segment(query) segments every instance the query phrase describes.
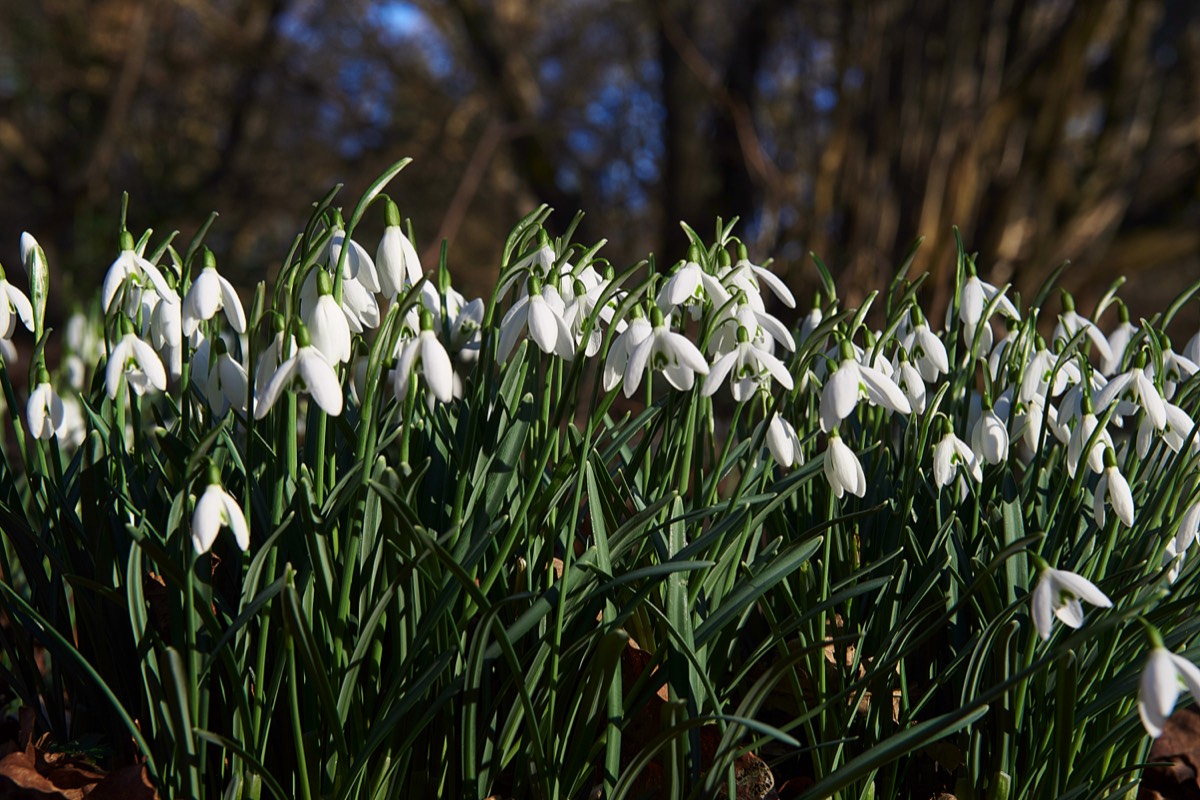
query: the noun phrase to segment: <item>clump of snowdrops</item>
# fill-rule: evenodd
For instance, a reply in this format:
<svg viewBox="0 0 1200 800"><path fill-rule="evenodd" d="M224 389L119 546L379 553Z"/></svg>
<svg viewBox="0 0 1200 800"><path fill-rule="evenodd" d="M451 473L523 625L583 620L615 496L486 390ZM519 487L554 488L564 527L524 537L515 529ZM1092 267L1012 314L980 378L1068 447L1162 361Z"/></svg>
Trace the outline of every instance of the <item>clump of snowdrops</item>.
<svg viewBox="0 0 1200 800"><path fill-rule="evenodd" d="M212 219L187 244L121 229L97 306L55 333L44 326L52 272L33 236L21 239L29 295L0 276L0 344L8 442L0 476L4 677L56 742L89 739L115 761L140 759L168 797L632 797L652 767L669 797L734 793L735 758L753 749L777 772L816 778L804 797L895 797L941 779L960 797L1127 796L1181 691L1198 692L1195 542L1200 523L1196 429L1200 337L1176 352L1166 332L1197 286L1161 313L1132 323L1114 285L1087 318L1048 284L1028 303L983 279L960 245L954 297L943 322L924 313L909 256L889 286L848 309L819 259L823 290L791 329L775 313L797 306L790 288L719 220L711 242L685 226L692 245L678 260L616 268L593 246L547 235L545 207L518 222L501 254L493 295L469 301L453 288L447 263L421 265L396 203L383 191L408 161L391 167L345 215L332 192L317 204L272 284L260 283L245 307L204 240ZM386 218L379 243L354 237L365 214ZM630 680L621 658L634 646L649 653L649 666ZM630 732L649 707L659 723L650 739ZM13 364L28 363L27 394L14 390ZM705 728L720 736L716 755L700 753Z"/></svg>

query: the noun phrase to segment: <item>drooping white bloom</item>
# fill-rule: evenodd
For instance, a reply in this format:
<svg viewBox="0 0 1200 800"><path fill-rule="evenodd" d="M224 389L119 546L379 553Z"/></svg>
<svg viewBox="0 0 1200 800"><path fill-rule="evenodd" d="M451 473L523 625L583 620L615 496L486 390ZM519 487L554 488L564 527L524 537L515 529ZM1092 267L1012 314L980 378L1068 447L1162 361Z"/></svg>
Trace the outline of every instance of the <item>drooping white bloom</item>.
<svg viewBox="0 0 1200 800"><path fill-rule="evenodd" d="M378 246L375 260L381 292L385 295L394 298L403 291L421 281L423 274L418 254L403 230L398 209L395 203L389 198L385 200L386 205L387 225Z"/></svg>
<svg viewBox="0 0 1200 800"><path fill-rule="evenodd" d="M606 392L614 390L624 376L630 354L651 334L652 328L651 324L642 314L640 307L635 306L633 316L625 330L618 334L610 346L603 370L602 377L603 386Z"/></svg>
<svg viewBox="0 0 1200 800"><path fill-rule="evenodd" d="M750 333L750 341L757 347L768 352L774 352L774 343L778 343L791 353L795 351L795 343L789 330L780 320L763 310L756 309L744 292L739 292L733 303L725 305L713 321L707 349L710 354L724 354L736 347L738 340L738 329L743 327Z"/></svg>
<svg viewBox="0 0 1200 800"><path fill-rule="evenodd" d="M766 267L753 264L749 261L745 246L739 244L739 258L730 270L721 276L721 282L726 288L745 291L751 303L762 304L760 283L766 285L777 298L789 308L795 308L796 303L793 295L784 282Z"/></svg>
<svg viewBox="0 0 1200 800"><path fill-rule="evenodd" d="M228 527L233 534L239 550L246 551L249 546L249 531L243 511L237 501L223 489L218 481L212 481L196 503L192 519L192 540L196 554L200 555L209 551L222 527Z"/></svg>
<svg viewBox="0 0 1200 800"><path fill-rule="evenodd" d="M926 408L927 392L925 382L919 371L906 359L902 358L896 367L894 373L897 378L897 383L904 393L910 404L912 411L917 414L923 414Z"/></svg>
<svg viewBox="0 0 1200 800"><path fill-rule="evenodd" d="M1160 431L1155 428L1149 417L1144 417L1138 428L1136 446L1139 457L1145 459L1153 442L1160 438L1172 452L1178 453L1191 437L1190 447L1193 452L1200 451L1200 436L1190 436L1196 423L1189 414L1180 407L1168 401L1164 401L1166 424Z"/></svg>
<svg viewBox="0 0 1200 800"><path fill-rule="evenodd" d="M315 301L303 308L302 317L311 337L313 345L325 355L330 364L335 365L343 363L349 359L351 354L351 334L348 316L332 296L332 282L328 274L321 269L318 273L318 295Z"/></svg>
<svg viewBox="0 0 1200 800"><path fill-rule="evenodd" d="M574 339L564 317L565 307L560 295L552 286L543 287L535 277L529 281L529 293L519 298L501 320L497 357L502 361L506 360L519 340L521 333L528 329L529 336L544 353L557 355L569 361L574 355Z"/></svg>
<svg viewBox="0 0 1200 800"><path fill-rule="evenodd" d="M842 440L838 432L834 429L830 434L823 460L823 471L836 498L842 498L846 492L862 498L866 491L866 483L864 471L859 460L855 454Z"/></svg>
<svg viewBox="0 0 1200 800"><path fill-rule="evenodd" d="M1008 431L1004 423L992 408L986 408L972 429L972 447L980 461L990 464L998 464L1006 460L1008 455L1009 441Z"/></svg>
<svg viewBox="0 0 1200 800"><path fill-rule="evenodd" d="M765 441L772 456L781 467L789 469L793 466L801 466L804 462L804 456L798 434L792 425L776 412L767 424L765 436Z"/></svg>
<svg viewBox="0 0 1200 800"><path fill-rule="evenodd" d="M1163 397L1168 400L1173 398L1177 384L1200 372L1200 365L1183 355L1174 352L1170 345L1169 341L1167 341L1162 353L1163 368L1161 381Z"/></svg>
<svg viewBox="0 0 1200 800"><path fill-rule="evenodd" d="M693 246L687 261L680 264L659 290L655 302L664 314L671 314L682 306L692 308L694 318L698 318L706 302L718 308L730 299L730 293L715 276L709 274L700 266L698 249Z"/></svg>
<svg viewBox="0 0 1200 800"><path fill-rule="evenodd" d="M970 446L954 434L948 419L942 419L942 437L934 447L933 460L933 471L936 487L941 488L948 486L953 482L961 467L977 483L981 483L983 479L982 471L977 456Z"/></svg>
<svg viewBox="0 0 1200 800"><path fill-rule="evenodd" d="M1114 355L1107 339L1101 331L1088 319L1078 314L1072 297L1065 290L1062 294L1063 300L1063 311L1059 317L1059 321L1052 336L1052 342L1066 342L1070 340L1081 331L1090 340L1102 362L1112 362Z"/></svg>
<svg viewBox="0 0 1200 800"><path fill-rule="evenodd" d="M15 324L18 317L27 330L34 331L33 309L30 301L23 292L7 281L2 268L0 268L0 339L10 339L15 328Z"/></svg>
<svg viewBox="0 0 1200 800"><path fill-rule="evenodd" d="M843 343L842 361L823 387L820 403L820 423L823 431L829 432L854 411L861 399L866 398L873 404L883 406L895 412L910 414L912 409L907 397L894 381L877 368L861 364L852 357L849 346Z"/></svg>
<svg viewBox="0 0 1200 800"><path fill-rule="evenodd" d="M333 367L321 351L313 346L306 327L301 322L297 327L296 342L298 346L296 353L282 362L271 377L255 402L255 418L260 419L265 417L282 393L298 379L301 383L301 390L310 394L319 407L331 416L339 416L343 406L343 391Z"/></svg>
<svg viewBox="0 0 1200 800"><path fill-rule="evenodd" d="M656 306L651 309L651 331L629 354L624 377L624 392L627 397L631 397L640 384L647 367L654 371L661 371L671 386L680 391L690 390L694 384L695 375L708 375L709 366L698 348L685 336L670 330L670 317L662 315Z"/></svg>
<svg viewBox="0 0 1200 800"><path fill-rule="evenodd" d="M335 271L342 257L343 247L349 248L346 253L345 277L353 279L370 293L380 292L381 287L376 267L372 258L364 248L352 239L347 240L345 230L338 224L328 244L328 256L327 265L331 271Z"/></svg>
<svg viewBox="0 0 1200 800"><path fill-rule="evenodd" d="M246 317L241 301L233 285L217 271L211 252L205 248L205 266L190 287L184 298L182 310L182 328L185 335L191 336L201 322L212 319L219 310L224 310L226 318L235 331L243 334L246 330Z"/></svg>
<svg viewBox="0 0 1200 800"><path fill-rule="evenodd" d="M65 438L66 414L64 403L55 391L49 381L49 374L42 366L39 370L39 383L30 393L27 403L27 420L31 435L39 439L48 441L57 434L61 439Z"/></svg>
<svg viewBox="0 0 1200 800"><path fill-rule="evenodd" d="M1138 329L1131 324L1127 307L1119 301L1119 325L1107 336L1112 358L1102 360L1101 370L1107 375L1111 375L1117 371L1124 360L1126 351ZM1189 357L1193 362L1197 359Z"/></svg>
<svg viewBox="0 0 1200 800"><path fill-rule="evenodd" d="M1200 698L1200 669L1190 661L1166 649L1160 642L1151 649L1140 682L1138 701L1139 714L1146 730L1153 738L1158 738L1178 699L1181 688L1185 686L1194 698Z"/></svg>
<svg viewBox="0 0 1200 800"><path fill-rule="evenodd" d="M745 402L762 386L769 386L772 377L790 392L794 385L793 380L785 365L768 351L758 348L750 341L749 332L743 327L738 327L738 342L732 350L718 358L709 371L701 390L703 396L712 396L732 371L730 387L732 395L737 402Z"/></svg>
<svg viewBox="0 0 1200 800"><path fill-rule="evenodd" d="M1180 518L1179 526L1172 540L1176 552L1181 554L1185 552L1197 538L1200 533L1200 499L1191 503Z"/></svg>
<svg viewBox="0 0 1200 800"><path fill-rule="evenodd" d="M1082 381L1082 372L1073 360L1066 360L1055 370L1059 357L1044 347L1044 343L1039 342L1040 346L1031 358L1023 371L1020 395L1021 402L1028 402L1037 395L1049 398L1058 396L1070 386L1075 385Z"/></svg>
<svg viewBox="0 0 1200 800"><path fill-rule="evenodd" d="M161 391L166 390L167 378L165 369L160 358L151 345L139 338L130 329L112 349L106 368L106 384L108 396L115 400L122 377L126 380L131 390L140 396L150 389Z"/></svg>
<svg viewBox="0 0 1200 800"><path fill-rule="evenodd" d="M152 311L149 332L150 341L163 357L171 379L178 380L182 373L183 338L182 321L182 311L180 305L163 300L159 300ZM197 332L193 338L200 337Z"/></svg>
<svg viewBox="0 0 1200 800"><path fill-rule="evenodd" d="M1054 569L1037 559L1039 563L1039 578L1038 583L1031 595L1033 623L1042 640L1048 640L1052 631L1052 615L1058 617L1064 624L1077 629L1083 624L1084 618L1081 600L1101 608L1110 608L1113 602L1089 580L1073 572Z"/></svg>
<svg viewBox="0 0 1200 800"><path fill-rule="evenodd" d="M397 398L401 400L406 397L410 380L418 365L425 384L436 399L444 403L449 402L454 398L454 372L449 354L434 332L432 315L424 309L421 318L421 330L418 336L403 343L395 372L394 390Z"/></svg>
<svg viewBox="0 0 1200 800"><path fill-rule="evenodd" d="M1095 396L1094 405L1096 410L1101 413L1110 405L1119 399L1129 403L1126 407L1118 406L1116 413L1120 415L1131 413L1135 403L1142 408L1156 429L1162 430L1167 424L1165 403L1157 388L1146 373L1144 354L1140 354L1136 363L1127 371L1111 378L1108 382Z"/></svg>
<svg viewBox="0 0 1200 800"><path fill-rule="evenodd" d="M1093 512L1097 525L1103 529L1106 520L1105 503L1109 503L1120 520L1128 527L1134 526L1135 510L1130 486L1117 467L1114 451L1110 448L1104 451L1105 468L1097 484L1094 494Z"/></svg>
<svg viewBox="0 0 1200 800"><path fill-rule="evenodd" d="M984 309L998 296L995 307L997 311L1013 319L1019 319L1019 314L1016 308L1006 296L1007 287L1000 289L979 279L977 275L971 274L963 286L959 298L959 317L963 324L973 330L982 322L987 322L983 318ZM981 347L980 353L990 351L990 341L986 350Z"/></svg>
<svg viewBox="0 0 1200 800"><path fill-rule="evenodd" d="M949 374L949 364L945 345L935 333L930 330L922 316L909 333L902 338L901 343L924 381L930 383L936 381L939 375Z"/></svg>
<svg viewBox="0 0 1200 800"><path fill-rule="evenodd" d="M221 418L231 407L245 414L247 406L249 390L248 376L245 367L228 353L224 340L218 338L204 340L196 350L192 363L192 379L195 385L199 386L215 416Z"/></svg>
<svg viewBox="0 0 1200 800"><path fill-rule="evenodd" d="M1085 399L1081 417L1072 429L1067 446L1067 464L1070 475L1074 477L1081 459L1085 461L1093 472L1100 473L1104 468L1103 460L1105 448L1113 448L1113 442L1107 430L1101 429L1090 449L1085 454L1085 448L1099 426L1099 422L1093 413L1090 402Z"/></svg>
<svg viewBox="0 0 1200 800"><path fill-rule="evenodd" d="M129 282L139 284L142 278L148 278L154 289L163 299L177 304L181 301L174 289L169 286L159 269L147 259L135 251L132 236L126 231L121 234L121 252L109 267L102 285L102 305L104 312L108 313L113 300L122 286Z"/></svg>

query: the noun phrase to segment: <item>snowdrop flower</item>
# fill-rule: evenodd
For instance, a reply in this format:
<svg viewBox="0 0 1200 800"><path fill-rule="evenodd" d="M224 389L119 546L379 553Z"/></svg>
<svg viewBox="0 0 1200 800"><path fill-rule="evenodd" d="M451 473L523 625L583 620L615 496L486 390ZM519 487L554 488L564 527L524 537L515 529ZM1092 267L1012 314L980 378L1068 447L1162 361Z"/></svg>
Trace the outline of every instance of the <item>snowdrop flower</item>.
<svg viewBox="0 0 1200 800"><path fill-rule="evenodd" d="M1066 342L1072 339L1079 331L1083 331L1085 335L1092 343L1102 361L1112 362L1114 355L1107 339L1099 329L1090 321L1077 313L1072 296L1064 290L1062 294L1063 311L1059 317L1059 321L1053 333L1052 340Z"/></svg>
<svg viewBox="0 0 1200 800"><path fill-rule="evenodd" d="M1179 526L1172 540L1176 552L1182 554L1192 545L1200 532L1200 499L1190 504L1180 519Z"/></svg>
<svg viewBox="0 0 1200 800"><path fill-rule="evenodd" d="M821 296L819 292L814 295L814 305L801 321L798 338L800 342L804 342L812 335L822 322L824 318L823 310L821 306Z"/></svg>
<svg viewBox="0 0 1200 800"><path fill-rule="evenodd" d="M1092 411L1091 401L1085 397L1082 404L1082 416L1071 432L1067 448L1067 466L1070 474L1073 478L1081 460L1085 460L1093 472L1100 473L1105 469L1103 463L1105 448L1113 448L1113 442L1107 430L1101 429L1099 435L1086 454L1083 450L1100 424Z"/></svg>
<svg viewBox="0 0 1200 800"><path fill-rule="evenodd" d="M136 336L132 330L132 324L124 317L123 324L126 332L110 353L105 373L107 392L110 399L115 399L122 379L126 380L129 386L137 395L141 395L150 389L165 391L167 383L167 377L165 369L160 358L151 345Z"/></svg>
<svg viewBox="0 0 1200 800"><path fill-rule="evenodd" d="M380 290L385 295L394 298L407 288L420 282L423 276L419 257L414 247L403 231L398 206L389 198L385 198L386 227L379 244L375 258Z"/></svg>
<svg viewBox="0 0 1200 800"><path fill-rule="evenodd" d="M681 306L691 307L693 319L698 319L704 306L708 303L717 308L723 305L730 299L731 295L717 278L706 272L699 263L700 257L699 247L692 245L689 249L687 262L681 262L659 291L655 301L664 314L671 314Z"/></svg>
<svg viewBox="0 0 1200 800"><path fill-rule="evenodd" d="M182 373L183 338L182 319L182 311L179 304L161 300L156 303L152 312L149 330L150 342L164 358L171 380L178 380Z"/></svg>
<svg viewBox="0 0 1200 800"><path fill-rule="evenodd" d="M910 332L902 337L901 345L908 354L925 383L933 383L940 375L949 374L949 365L947 353L943 342L928 326L921 312L914 306L912 313L915 324Z"/></svg>
<svg viewBox="0 0 1200 800"><path fill-rule="evenodd" d="M780 301L789 308L795 308L796 302L791 292L779 277L765 267L752 264L749 260L747 250L744 244L738 243L738 260L728 272L721 276L721 282L727 287L744 291L752 303L761 304L761 294L760 283L765 284Z"/></svg>
<svg viewBox="0 0 1200 800"><path fill-rule="evenodd" d="M624 394L630 398L638 387L648 366L652 371L661 371L671 386L680 391L687 391L693 387L696 374L705 375L709 374L709 366L698 348L686 337L670 329L670 319L655 306L651 308L651 332L629 354L624 377Z"/></svg>
<svg viewBox="0 0 1200 800"><path fill-rule="evenodd" d="M744 327L750 334L750 340L758 348L773 353L776 341L790 352L794 352L795 344L791 332L780 320L763 310L756 309L744 292L739 291L733 303L723 305L712 325L711 332L707 349L710 354L725 354L738 345L738 327Z"/></svg>
<svg viewBox="0 0 1200 800"><path fill-rule="evenodd" d="M610 346L602 373L602 383L606 392L613 391L624 377L630 354L652 333L652 325L645 317L640 306L634 305L632 312L632 317L624 331L620 332Z"/></svg>
<svg viewBox="0 0 1200 800"><path fill-rule="evenodd" d="M1172 538L1167 541L1164 549L1162 561L1163 568L1167 569L1167 579L1169 584L1173 584L1177 579L1182 569L1184 560L1186 556L1186 552L1178 550L1176 540Z"/></svg>
<svg viewBox="0 0 1200 800"><path fill-rule="evenodd" d="M1072 359L1065 360L1059 365L1059 356L1047 349L1044 342L1039 338L1038 348L1024 369L1019 397L1022 402L1028 402L1036 396L1057 397L1069 386L1079 384L1083 378L1080 368Z"/></svg>
<svg viewBox="0 0 1200 800"><path fill-rule="evenodd" d="M45 366L39 365L37 372L38 384L31 392L27 401L26 414L30 432L35 438L48 441L57 434L61 439L65 438L66 413L64 404L50 383L50 378Z"/></svg>
<svg viewBox="0 0 1200 800"><path fill-rule="evenodd" d="M350 268L348 264L343 270L341 283L342 295L340 305L345 315L352 333L360 333L377 328L380 323L379 305L373 293L349 275ZM323 272L333 278L332 274L319 267L310 269L301 288L300 307L302 315L312 307L319 297L318 275Z"/></svg>
<svg viewBox="0 0 1200 800"><path fill-rule="evenodd" d="M988 355L987 362L989 373L993 382L999 381L1003 368L1008 362L1011 348L1021 340L1022 336L1021 330L1014 320L1006 319L1006 334L995 342Z"/></svg>
<svg viewBox="0 0 1200 800"><path fill-rule="evenodd" d="M1173 351L1170 340L1164 336L1164 344L1162 356L1163 364L1162 382L1163 390L1162 394L1165 399L1171 399L1174 395L1177 384L1196 374L1200 369L1200 365L1188 358Z"/></svg>
<svg viewBox="0 0 1200 800"><path fill-rule="evenodd" d="M989 402L984 408L980 417L972 429L972 448L980 461L990 464L999 464L1007 459L1009 444L1009 436L1005 424L991 407Z"/></svg>
<svg viewBox="0 0 1200 800"><path fill-rule="evenodd" d="M339 214L334 224L334 231L328 245L328 255L327 264L330 270L336 273L336 269L341 260L343 248L347 248L344 277L353 279L370 293L380 292L381 287L375 263L366 250L352 239L348 240Z"/></svg>
<svg viewBox="0 0 1200 800"><path fill-rule="evenodd" d="M1081 600L1101 608L1110 608L1113 602L1089 580L1075 573L1052 568L1036 554L1034 560L1039 572L1038 583L1031 595L1033 622L1042 640L1048 640L1052 631L1052 613L1071 628L1077 629L1083 624L1084 618Z"/></svg>
<svg viewBox="0 0 1200 800"><path fill-rule="evenodd" d="M283 392L298 378L302 384L301 390L310 394L319 407L332 417L340 415L343 405L342 388L333 367L320 350L313 346L307 327L297 320L295 341L298 346L296 353L282 362L273 374L255 403L255 416L257 420L265 417Z"/></svg>
<svg viewBox="0 0 1200 800"><path fill-rule="evenodd" d="M10 339L15 329L15 323L18 318L28 330L33 331L35 327L33 309L29 300L22 291L7 281L2 267L0 267L0 339Z"/></svg>
<svg viewBox="0 0 1200 800"><path fill-rule="evenodd" d="M597 310L601 298L609 286L609 282L597 276L590 266L584 269L595 275L595 279L581 277L572 279L573 286L564 310L564 318L577 348L582 348L586 357L592 357L598 353L602 345L605 325L613 324L617 304L624 295L620 293L607 301L605 305ZM623 330L625 326L624 320L617 320L617 330ZM591 328L585 333L585 328L588 320L592 320Z"/></svg>
<svg viewBox="0 0 1200 800"><path fill-rule="evenodd" d="M982 322L987 323L982 317L986 306L998 297L995 309L1009 318L1019 319L1020 315L1014 305L1005 295L1007 288L1000 289L979 279L972 269L972 273L962 287L959 298L959 316L962 323L973 331ZM986 351L981 347L981 353Z"/></svg>
<svg viewBox="0 0 1200 800"><path fill-rule="evenodd" d="M1104 455L1105 469L1099 480L1094 493L1094 503L1093 507L1094 517L1098 526L1103 528L1106 520L1105 503L1109 503L1120 520L1129 528L1134 525L1135 513L1131 490L1127 481L1117 468L1115 454L1112 448L1106 448Z"/></svg>
<svg viewBox="0 0 1200 800"><path fill-rule="evenodd" d="M1156 429L1162 430L1167 423L1165 403L1157 388L1146 373L1146 353L1140 352L1130 370L1113 377L1095 396L1095 408L1102 413L1110 405L1119 399L1126 401L1127 405L1119 404L1115 413L1122 415L1132 412L1136 404L1142 408Z"/></svg>
<svg viewBox="0 0 1200 800"><path fill-rule="evenodd" d="M933 458L933 472L936 486L940 489L950 485L961 470L968 474L977 483L981 483L983 479L982 471L977 457L973 449L955 435L949 419L944 417L941 422L942 428L942 437L934 447ZM961 492L965 494L966 488L963 484Z"/></svg>
<svg viewBox="0 0 1200 800"><path fill-rule="evenodd" d="M1151 635L1153 644L1140 681L1138 704L1139 715L1147 732L1154 738L1161 736L1164 727L1173 710L1182 687L1186 687L1194 698L1200 698L1200 669L1190 661L1166 649L1158 632L1154 630Z"/></svg>
<svg viewBox="0 0 1200 800"><path fill-rule="evenodd" d="M749 333L745 327L738 327L738 342L734 349L718 358L709 371L701 390L702 396L712 396L732 371L730 390L736 402L746 402L760 386L767 387L772 377L790 392L794 385L792 377L783 363L769 352L755 346L750 340Z"/></svg>
<svg viewBox="0 0 1200 800"><path fill-rule="evenodd" d="M204 267L190 287L184 298L182 310L182 330L185 335L191 336L202 321L210 320L220 310L224 310L227 319L233 329L239 333L246 333L246 318L240 298L231 283L217 272L214 254L206 247L204 251Z"/></svg>
<svg viewBox="0 0 1200 800"><path fill-rule="evenodd" d="M854 411L861 399L865 398L875 405L881 405L894 412L909 414L912 409L907 397L894 381L877 368L858 363L853 357L853 351L848 342L842 342L842 362L825 383L820 400L820 423L823 431L829 432Z"/></svg>
<svg viewBox="0 0 1200 800"><path fill-rule="evenodd" d="M174 289L170 287L157 267L135 251L132 235L127 231L123 231L120 238L121 252L109 267L102 285L102 305L104 312L108 313L113 300L122 286L131 281L137 283L143 276L148 278L155 291L165 300L178 304L180 300Z"/></svg>
<svg viewBox="0 0 1200 800"><path fill-rule="evenodd" d="M804 461L803 453L798 435L793 426L779 414L775 413L766 424L765 442L772 456L779 465L785 469L802 465ZM755 432L756 437L763 423L760 423Z"/></svg>
<svg viewBox="0 0 1200 800"><path fill-rule="evenodd" d="M924 379L916 367L910 363L904 350L900 349L898 353L899 362L896 366L894 373L897 378L897 383L907 398L914 413L922 414L926 409L927 392Z"/></svg>
<svg viewBox="0 0 1200 800"><path fill-rule="evenodd" d="M843 442L837 429L830 431L826 452L824 453L823 466L824 473L835 496L840 499L847 492L860 498L864 496L866 491L865 475L860 462L852 450Z"/></svg>
<svg viewBox="0 0 1200 800"><path fill-rule="evenodd" d="M210 467L210 483L195 505L192 520L192 540L196 554L201 556L212 548L219 530L223 527L228 527L234 535L237 546L244 552L249 548L249 531L243 511L237 501L221 487L216 467Z"/></svg>
<svg viewBox="0 0 1200 800"><path fill-rule="evenodd" d="M307 306L302 313L303 320L309 331L313 344L327 359L333 365L341 364L348 360L351 354L351 333L348 317L332 295L332 282L330 276L323 270L317 270L318 295L315 301Z"/></svg>
<svg viewBox="0 0 1200 800"><path fill-rule="evenodd" d="M454 373L450 358L444 346L433 331L433 316L427 309L422 309L420 321L421 330L417 337L409 340L403 344L395 372L394 388L397 399L403 400L407 395L410 378L419 364L423 381L435 398L444 403L449 402L454 396Z"/></svg>
<svg viewBox="0 0 1200 800"><path fill-rule="evenodd" d="M231 407L245 414L249 389L247 372L240 362L228 353L224 340L218 337L211 340L204 340L195 352L193 377L196 384L200 386L215 416L222 417Z"/></svg>
<svg viewBox="0 0 1200 800"><path fill-rule="evenodd" d="M502 361L507 360L523 331L528 330L529 336L544 353L557 355L570 361L574 355L574 339L564 317L565 308L560 295L553 287L543 287L537 276L531 276L528 283L528 293L518 299L501 320L497 357Z"/></svg>
<svg viewBox="0 0 1200 800"><path fill-rule="evenodd" d="M285 343L284 332L284 323L282 317L276 312L271 312L271 325L274 335L268 345L259 353L256 368L254 389L256 394L260 395L276 370L285 358L285 353L295 352L296 346L294 337L288 336Z"/></svg>
<svg viewBox="0 0 1200 800"><path fill-rule="evenodd" d="M1107 375L1111 375L1119 369L1124 359L1126 351L1138 329L1131 324L1128 310L1123 302L1117 300L1119 319L1119 323L1116 329L1107 336L1112 358L1102 360L1101 370ZM1189 355L1192 361L1197 360Z"/></svg>

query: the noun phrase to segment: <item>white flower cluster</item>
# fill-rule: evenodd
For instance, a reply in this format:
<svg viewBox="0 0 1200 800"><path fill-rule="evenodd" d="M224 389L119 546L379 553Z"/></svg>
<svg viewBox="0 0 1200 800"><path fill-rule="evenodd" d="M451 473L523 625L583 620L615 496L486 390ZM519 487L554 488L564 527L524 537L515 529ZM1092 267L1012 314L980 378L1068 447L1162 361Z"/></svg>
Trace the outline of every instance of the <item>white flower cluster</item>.
<svg viewBox="0 0 1200 800"><path fill-rule="evenodd" d="M432 407L462 399L483 351L504 365L527 340L526 351L566 360L602 357L596 377L605 392L649 393L656 372L674 390L712 398L726 385L733 402L750 409L754 440L785 470L804 464L805 450L824 440L823 471L834 498L865 497L872 485L853 446L872 446L857 431L900 431L909 417L932 422L931 492L951 490L960 501L1002 468L1025 470L1056 449L1073 481L1091 491L1091 516L1098 529L1133 528L1139 520L1128 470L1200 449L1194 417L1174 401L1180 385L1200 370L1200 333L1178 354L1160 329L1133 325L1119 299L1120 323L1108 337L1077 311L1069 294L1048 342L1039 333L1037 308L1023 314L1004 289L985 283L969 265L941 329L935 329L909 292L874 334L864 324L869 309L839 310L835 297L813 306L795 334L768 309L777 303L795 309L795 297L770 267L751 263L746 248L724 229L708 248L694 237L688 253L667 275L631 292L592 251L552 241L544 233L505 271L493 300L498 326L483 299L465 300L442 270L436 285L427 279L393 202L385 198L388 224L373 257L334 215L309 254L289 271L284 301L264 316L272 336L256 353L253 331L238 294L204 247L194 279L173 248L147 257L147 241L125 233L102 286L103 336L78 316L68 324L60 387L55 389L42 354L33 367L26 419L32 436L77 447L86 432L80 401L90 366L107 356L102 382L111 401L169 390L200 399L214 420L233 413L242 421L265 418L288 393L304 393L328 415L340 415L349 403L361 406L372 381L368 364L381 363L397 404L408 408L420 397ZM1033 623L1042 639L1050 638L1053 615L1072 628L1084 623L1080 599L1104 608L1113 603L1086 578L1042 564L1031 598ZM0 275L0 357L11 362L17 321L40 337L47 267L40 247L25 233L21 258L37 290L33 302ZM194 547L206 552L221 525L231 526L242 550L250 543L242 512L214 475L196 507ZM1173 580L1200 529L1200 497L1188 494L1163 551ZM1175 658L1153 655L1146 720L1158 720L1172 693L1161 685ZM390 349L372 362L372 343L382 341ZM1003 336L992 329L996 317L1004 320Z"/></svg>

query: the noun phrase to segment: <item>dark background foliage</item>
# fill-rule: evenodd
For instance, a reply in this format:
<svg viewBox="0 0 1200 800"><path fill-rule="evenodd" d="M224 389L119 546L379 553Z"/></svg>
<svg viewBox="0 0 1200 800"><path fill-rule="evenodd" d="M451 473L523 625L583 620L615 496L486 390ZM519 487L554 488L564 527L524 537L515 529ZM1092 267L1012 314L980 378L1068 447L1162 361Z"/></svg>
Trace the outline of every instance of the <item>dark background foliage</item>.
<svg viewBox="0 0 1200 800"><path fill-rule="evenodd" d="M89 296L114 254L121 191L129 190L131 227L192 233L212 209L221 213L212 240L224 267L248 286L277 266L314 199L340 180L351 198L385 165L406 154L417 159L392 188L430 266L445 237L457 281L472 292L492 285L502 236L540 200L555 206L560 227L582 208L584 241L606 236L608 258L625 265L653 251L668 265L684 254L680 218L707 232L715 216L738 216L753 257L773 257L794 283L813 275L806 252L819 252L849 288L877 286L919 234L927 239L916 266L933 271L932 302L944 302L952 274L954 224L993 280L1029 290L1065 258L1075 263L1062 282L1086 294L1127 273L1149 312L1200 272L1200 5L1187 0L710 0L45 0L0 3L0 260L14 274L21 229L38 235L52 262L59 311ZM371 250L382 220L374 218L362 238Z"/></svg>

